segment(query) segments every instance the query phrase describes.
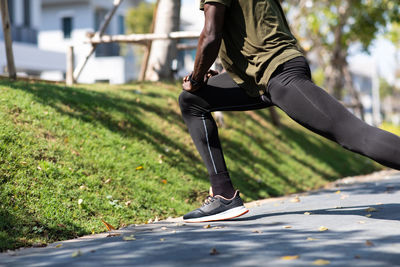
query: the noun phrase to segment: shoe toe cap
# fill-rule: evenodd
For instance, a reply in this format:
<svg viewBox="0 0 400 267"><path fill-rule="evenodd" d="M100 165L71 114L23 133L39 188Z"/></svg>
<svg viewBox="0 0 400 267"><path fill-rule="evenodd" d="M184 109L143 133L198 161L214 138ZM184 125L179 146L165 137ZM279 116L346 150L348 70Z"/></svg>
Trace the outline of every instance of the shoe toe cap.
<svg viewBox="0 0 400 267"><path fill-rule="evenodd" d="M190 219L203 217L204 215L204 214L201 210L197 209L197 210L192 211L184 215L183 218L185 220Z"/></svg>

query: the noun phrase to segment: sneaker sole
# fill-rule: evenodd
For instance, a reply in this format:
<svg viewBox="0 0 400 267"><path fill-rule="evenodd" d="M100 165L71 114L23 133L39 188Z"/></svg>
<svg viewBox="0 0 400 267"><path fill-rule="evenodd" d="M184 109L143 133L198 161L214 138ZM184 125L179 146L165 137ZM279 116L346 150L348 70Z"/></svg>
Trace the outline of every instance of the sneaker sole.
<svg viewBox="0 0 400 267"><path fill-rule="evenodd" d="M197 218L183 220L186 222L191 223L203 222L218 221L231 219L239 217L249 212L249 210L243 206L233 208L224 212L213 215Z"/></svg>

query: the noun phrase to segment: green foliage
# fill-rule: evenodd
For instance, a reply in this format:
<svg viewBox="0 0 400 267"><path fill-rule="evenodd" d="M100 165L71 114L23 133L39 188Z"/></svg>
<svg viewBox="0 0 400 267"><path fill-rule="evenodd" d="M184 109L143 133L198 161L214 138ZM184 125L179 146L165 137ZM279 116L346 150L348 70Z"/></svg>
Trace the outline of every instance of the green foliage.
<svg viewBox="0 0 400 267"><path fill-rule="evenodd" d="M351 78L346 78L347 60L350 46L356 44L360 44L362 49L367 52L378 34L385 32L390 24L400 20L400 5L396 4L391 0L322 0L318 1L300 0L289 0L285 2L285 9L289 10L289 16L292 21L292 27L299 40L300 44L306 52L313 51L318 53L318 63L325 71L325 88L337 98L342 99L344 88L351 86Z"/></svg>
<svg viewBox="0 0 400 267"><path fill-rule="evenodd" d="M392 96L395 91L395 87L394 86L389 84L386 79L382 78L380 78L380 87L379 85L380 93L380 98L383 99L388 96Z"/></svg>
<svg viewBox="0 0 400 267"><path fill-rule="evenodd" d="M313 42L313 46L321 45L330 51L335 47L335 42L339 41L344 50L347 50L350 45L359 42L366 51L379 33L386 30L388 25L392 22L400 20L400 6L389 0L327 0L312 1L312 6L306 6L300 7L301 11L301 16L294 26L300 34L305 35L300 37ZM294 9L299 9L297 1L289 1L285 4ZM340 40L335 39L338 29L342 31Z"/></svg>
<svg viewBox="0 0 400 267"><path fill-rule="evenodd" d="M387 37L396 47L400 49L400 23L393 23L388 33L387 32Z"/></svg>
<svg viewBox="0 0 400 267"><path fill-rule="evenodd" d="M129 9L129 10L126 17L126 22L128 33L138 33L136 34L148 33L151 31L151 27L155 5L155 3L141 2L137 7Z"/></svg>
<svg viewBox="0 0 400 267"><path fill-rule="evenodd" d="M150 219L181 215L197 207L207 194L209 184L206 171L181 118L177 99L181 90L179 85L160 83L139 83L121 86L112 86L101 84L70 87L40 83L12 82L0 80L0 197L0 250L11 249L36 243L47 243L106 230L101 219L118 228L129 224L146 222ZM246 201L292 193L320 187L340 177L370 172L379 168L376 164L358 155L346 151L335 144L308 132L286 117L282 117L283 128L277 129L271 124L268 109L248 112L225 112L226 128L220 129L221 139L234 183L241 191Z"/></svg>
<svg viewBox="0 0 400 267"><path fill-rule="evenodd" d="M319 86L323 86L323 85L325 78L324 71L320 68L319 68L314 71L313 70L312 76L314 83Z"/></svg>

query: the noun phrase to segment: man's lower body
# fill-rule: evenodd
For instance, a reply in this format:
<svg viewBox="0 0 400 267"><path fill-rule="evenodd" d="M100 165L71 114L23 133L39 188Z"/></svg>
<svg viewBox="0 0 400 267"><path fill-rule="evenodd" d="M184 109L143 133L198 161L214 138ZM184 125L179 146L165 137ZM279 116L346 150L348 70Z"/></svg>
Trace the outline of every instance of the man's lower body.
<svg viewBox="0 0 400 267"><path fill-rule="evenodd" d="M207 221L209 217L219 220L240 216L244 209L239 209L241 202L232 184L224 159L223 153L219 139L217 126L211 114L214 111L237 111L252 110L276 106L280 108L295 121L312 131L340 144L344 148L368 157L386 166L400 170L400 138L393 134L371 126L356 117L335 99L311 81L311 73L305 57L298 57L281 65L274 73L269 82L265 95L258 97L250 97L225 73L212 77L204 87L193 93L182 91L179 100L183 118L188 127L191 136L208 170L213 193L222 204L208 201L202 208L186 215L184 219L199 221ZM236 208L237 213L225 212L229 215L219 217L214 215L225 211L224 204L226 209Z"/></svg>

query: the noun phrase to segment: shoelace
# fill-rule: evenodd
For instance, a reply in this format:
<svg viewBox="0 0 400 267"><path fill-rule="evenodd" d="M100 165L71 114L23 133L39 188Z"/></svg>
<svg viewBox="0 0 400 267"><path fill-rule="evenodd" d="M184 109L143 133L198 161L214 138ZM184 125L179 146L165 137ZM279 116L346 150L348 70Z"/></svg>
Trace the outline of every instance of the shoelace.
<svg viewBox="0 0 400 267"><path fill-rule="evenodd" d="M208 205L212 202L213 202L215 198L211 196L208 196L204 202L203 206Z"/></svg>

